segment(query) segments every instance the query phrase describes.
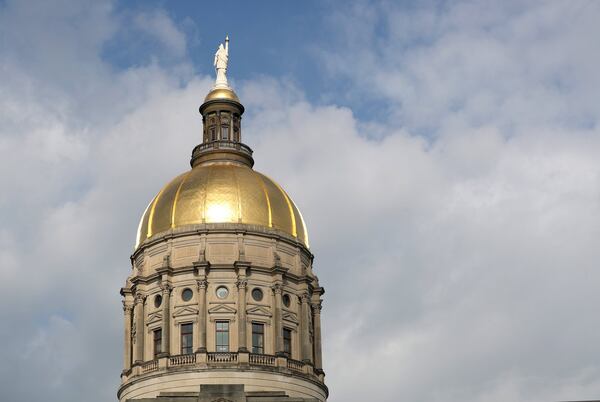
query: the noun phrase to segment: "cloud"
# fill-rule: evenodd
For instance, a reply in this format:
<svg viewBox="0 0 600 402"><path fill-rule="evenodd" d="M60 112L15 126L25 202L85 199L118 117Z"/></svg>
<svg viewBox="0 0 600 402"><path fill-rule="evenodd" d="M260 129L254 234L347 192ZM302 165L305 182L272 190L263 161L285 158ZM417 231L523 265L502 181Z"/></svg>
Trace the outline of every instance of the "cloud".
<svg viewBox="0 0 600 402"><path fill-rule="evenodd" d="M156 10L151 13L143 13L136 15L133 19L136 28L157 40L175 56L182 57L186 54L187 42L185 34L176 26L172 19L168 16L164 10Z"/></svg>
<svg viewBox="0 0 600 402"><path fill-rule="evenodd" d="M326 59L329 75L350 82L353 90L336 98L382 106L373 117L343 105L312 105L295 85L273 76L240 83L235 87L247 109L243 129L244 141L255 149L256 168L280 182L302 210L316 256L315 269L327 291L323 313L325 365L332 401L397 400L426 401L539 401L596 398L600 393L598 340L600 325L596 317L600 222L600 177L597 93L596 6L555 3L488 5L457 3L447 7L399 8L390 3L357 3L333 12L328 21L339 34ZM147 11L132 18L173 53L156 52L158 59L118 70L106 60L103 51L129 20L116 12L110 2L84 6L54 3L43 13L10 1L0 10L0 27L25 27L21 38L9 34L1 47L5 78L0 85L0 164L1 174L0 285L0 339L5 347L0 354L0 400L90 401L114 399L121 367L122 333L118 291L130 269L128 259L142 209L166 181L188 168L189 151L200 141L201 121L196 110L212 79L193 75L186 54L186 40L166 11Z"/></svg>

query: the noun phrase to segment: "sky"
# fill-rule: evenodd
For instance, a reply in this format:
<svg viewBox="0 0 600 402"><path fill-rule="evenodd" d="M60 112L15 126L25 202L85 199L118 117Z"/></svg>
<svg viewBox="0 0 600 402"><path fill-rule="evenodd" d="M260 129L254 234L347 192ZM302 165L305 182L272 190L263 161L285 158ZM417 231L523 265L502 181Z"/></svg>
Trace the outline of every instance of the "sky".
<svg viewBox="0 0 600 402"><path fill-rule="evenodd" d="M188 169L191 150L202 139L198 107L214 81L213 54L227 33L231 37L228 77L246 108L243 123L244 142L254 149L256 169L276 179L296 201L307 223L316 272L326 291L322 315L324 363L331 402L387 401L436 402L538 402L600 398L600 269L600 73L600 1L373 1L237 2L66 0L1 0L0 9L0 401L96 402L115 401L122 363L122 308L118 291L129 273L137 224L147 204L167 180Z"/></svg>

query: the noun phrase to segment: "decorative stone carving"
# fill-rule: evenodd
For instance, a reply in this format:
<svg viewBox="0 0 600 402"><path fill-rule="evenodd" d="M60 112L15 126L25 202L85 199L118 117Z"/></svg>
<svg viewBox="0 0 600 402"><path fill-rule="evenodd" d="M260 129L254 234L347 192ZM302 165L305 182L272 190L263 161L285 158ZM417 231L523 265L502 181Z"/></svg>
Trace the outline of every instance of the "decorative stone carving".
<svg viewBox="0 0 600 402"><path fill-rule="evenodd" d="M281 283L275 283L275 284L271 286L272 291L274 295L280 294L282 293L282 289L283 287Z"/></svg>
<svg viewBox="0 0 600 402"><path fill-rule="evenodd" d="M173 288L173 286L168 282L164 281L160 281L159 284L159 288L162 290L163 294L167 293L171 294L170 293Z"/></svg>
<svg viewBox="0 0 600 402"><path fill-rule="evenodd" d="M147 321L147 325L150 325L163 319L163 316L162 311L159 311L149 314Z"/></svg>
<svg viewBox="0 0 600 402"><path fill-rule="evenodd" d="M247 314L252 315L263 316L268 317L272 317L272 314L269 308L264 306L252 306L247 309Z"/></svg>
<svg viewBox="0 0 600 402"><path fill-rule="evenodd" d="M122 301L123 309L124 313L129 315L132 313L133 309L133 305L132 305L124 300Z"/></svg>
<svg viewBox="0 0 600 402"><path fill-rule="evenodd" d="M137 343L136 342L136 338L137 328L135 320L132 324L131 335L133 344Z"/></svg>
<svg viewBox="0 0 600 402"><path fill-rule="evenodd" d="M208 313L211 314L221 313L221 314L225 313L226 314L234 314L238 311L236 309L225 304L219 304L208 309Z"/></svg>
<svg viewBox="0 0 600 402"><path fill-rule="evenodd" d="M283 314L282 319L285 321L291 322L295 324L298 324L299 322L296 313L288 311L284 311Z"/></svg>
<svg viewBox="0 0 600 402"><path fill-rule="evenodd" d="M170 268L171 266L171 258L170 254L167 254L163 256L163 262L162 266L165 268Z"/></svg>
<svg viewBox="0 0 600 402"><path fill-rule="evenodd" d="M192 306L186 306L177 308L173 314L173 317L178 317L188 315L197 315L198 313L198 309Z"/></svg>
<svg viewBox="0 0 600 402"><path fill-rule="evenodd" d="M143 304L145 300L145 295L139 292L137 292L134 297L134 304Z"/></svg>

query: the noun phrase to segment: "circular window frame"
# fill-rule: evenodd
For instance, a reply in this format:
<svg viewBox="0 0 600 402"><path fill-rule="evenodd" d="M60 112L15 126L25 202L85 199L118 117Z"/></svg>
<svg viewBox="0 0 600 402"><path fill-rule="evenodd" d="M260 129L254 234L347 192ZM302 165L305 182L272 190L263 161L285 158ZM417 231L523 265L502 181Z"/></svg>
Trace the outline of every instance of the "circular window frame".
<svg viewBox="0 0 600 402"><path fill-rule="evenodd" d="M222 300L226 299L229 295L229 291L228 287L223 285L219 285L215 290L215 295L218 299ZM225 294L222 296L219 295L219 290L221 290L221 289L225 290Z"/></svg>
<svg viewBox="0 0 600 402"><path fill-rule="evenodd" d="M161 294L157 294L154 298L154 306L155 308L159 308L162 304L163 299Z"/></svg>
<svg viewBox="0 0 600 402"><path fill-rule="evenodd" d="M251 294L253 300L259 302L263 300L264 298L264 292L259 288L257 287L252 289ZM258 292L256 293L261 295L260 296L258 299L255 295L255 292Z"/></svg>
<svg viewBox="0 0 600 402"><path fill-rule="evenodd" d="M191 301L193 297L194 294L192 289L188 288L184 288L181 293L181 297L182 301L187 302ZM185 293L189 291L189 298L186 299Z"/></svg>
<svg viewBox="0 0 600 402"><path fill-rule="evenodd" d="M291 304L291 298L289 294L284 294L282 298L282 299L284 306L289 308Z"/></svg>

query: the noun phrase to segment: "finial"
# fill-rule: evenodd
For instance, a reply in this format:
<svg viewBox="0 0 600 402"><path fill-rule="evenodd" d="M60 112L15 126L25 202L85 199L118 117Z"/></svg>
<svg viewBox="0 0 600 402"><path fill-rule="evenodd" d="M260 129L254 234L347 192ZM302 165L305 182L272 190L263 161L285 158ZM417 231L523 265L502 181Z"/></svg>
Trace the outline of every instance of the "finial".
<svg viewBox="0 0 600 402"><path fill-rule="evenodd" d="M220 44L215 55L214 62L214 66L216 70L216 79L214 88L229 88L226 74L228 61L228 49L229 39L228 34L225 39L225 45Z"/></svg>

